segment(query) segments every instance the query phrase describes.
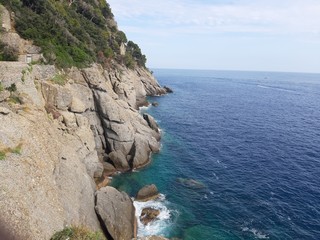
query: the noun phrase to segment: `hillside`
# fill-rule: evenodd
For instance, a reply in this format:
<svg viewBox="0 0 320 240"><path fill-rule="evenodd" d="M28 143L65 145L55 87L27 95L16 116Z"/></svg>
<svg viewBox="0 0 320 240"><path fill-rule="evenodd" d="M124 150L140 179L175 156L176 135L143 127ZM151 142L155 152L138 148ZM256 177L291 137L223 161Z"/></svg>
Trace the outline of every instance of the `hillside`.
<svg viewBox="0 0 320 240"><path fill-rule="evenodd" d="M47 63L54 64L62 68L71 67L71 66L84 67L93 62L97 62L106 67L111 67L113 60L130 68L134 68L137 65L145 68L146 58L141 52L140 47L131 41L128 42L125 33L118 30L117 26L110 8L107 2L103 0L41 0L0 0L0 3L7 8L10 12L14 12L14 26L17 32L22 38L33 41L33 43L41 48Z"/></svg>

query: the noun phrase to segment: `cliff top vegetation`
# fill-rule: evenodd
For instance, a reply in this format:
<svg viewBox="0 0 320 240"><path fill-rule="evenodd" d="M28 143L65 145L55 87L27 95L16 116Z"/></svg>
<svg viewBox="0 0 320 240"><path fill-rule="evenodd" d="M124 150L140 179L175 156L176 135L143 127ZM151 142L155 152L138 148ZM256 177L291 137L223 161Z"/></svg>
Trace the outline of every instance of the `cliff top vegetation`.
<svg viewBox="0 0 320 240"><path fill-rule="evenodd" d="M137 66L145 67L146 57L141 52L139 46L131 41L128 41L124 32L118 30L117 25L115 21L109 5L105 0L0 0L0 3L5 6L8 10L14 13L15 27L20 36L26 39L33 40L34 44L42 48L44 56L48 63L56 65L61 68L65 68L73 66L82 67L88 66L91 62L98 62L107 68L114 61L125 65L130 68ZM126 49L125 53L121 50L121 45Z"/></svg>

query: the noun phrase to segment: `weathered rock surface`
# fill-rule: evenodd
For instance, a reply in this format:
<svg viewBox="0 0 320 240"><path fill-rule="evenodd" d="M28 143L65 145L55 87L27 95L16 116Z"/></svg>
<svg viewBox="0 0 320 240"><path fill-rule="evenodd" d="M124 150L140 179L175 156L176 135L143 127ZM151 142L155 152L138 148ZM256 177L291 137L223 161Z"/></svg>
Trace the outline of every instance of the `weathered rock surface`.
<svg viewBox="0 0 320 240"><path fill-rule="evenodd" d="M121 152L118 151L114 151L110 153L109 156L110 161L114 164L115 168L118 170L126 171L130 169L130 167L127 160L125 155Z"/></svg>
<svg viewBox="0 0 320 240"><path fill-rule="evenodd" d="M6 90L4 90L0 92L0 102L2 102L9 98L10 96L10 92Z"/></svg>
<svg viewBox="0 0 320 240"><path fill-rule="evenodd" d="M28 237L24 239L49 239L55 231L60 230L67 224L85 225L93 229L100 228L94 209L94 192L96 188L93 178L101 179L99 189L109 183L105 177L117 171L126 171L130 169L142 167L149 162L151 153L159 151L160 146L159 142L160 134L141 116L136 108L138 104L138 95L141 99L147 95L144 84L135 71L129 70L120 76L117 70L104 71L100 66L96 65L82 71L74 68L67 71L67 82L63 86L54 84L51 80L56 75L61 73L52 66L34 65L32 69L26 64L11 62L0 62L0 79L3 86L8 87L15 83L17 90L13 93L21 99L21 104L9 102L6 98L0 103L1 110L0 119L0 150L8 148L14 148L21 143L21 154L7 154L5 160L0 162L0 214L17 233ZM102 164L103 154L107 154L109 163ZM20 176L15 178L11 176Z"/></svg>
<svg viewBox="0 0 320 240"><path fill-rule="evenodd" d="M157 187L153 184L149 185L147 185L143 187L143 188L138 191L136 198L137 201L147 201L151 199L157 198L159 195L159 193Z"/></svg>
<svg viewBox="0 0 320 240"><path fill-rule="evenodd" d="M159 127L158 125L152 116L148 114L144 113L143 116L143 117L147 122L150 128L157 132L159 132Z"/></svg>
<svg viewBox="0 0 320 240"><path fill-rule="evenodd" d="M205 185L201 182L199 180L184 178L177 178L177 181L183 185L190 188L196 189L200 189L205 188Z"/></svg>
<svg viewBox="0 0 320 240"><path fill-rule="evenodd" d="M130 240L135 237L136 230L136 226L135 209L132 201L130 197L125 193L119 191L112 187L104 187L96 192L96 206L95 208L97 213L101 219L103 224L106 228L108 232L112 239L119 240Z"/></svg>
<svg viewBox="0 0 320 240"><path fill-rule="evenodd" d="M141 213L140 217L139 217L141 222L145 225L146 225L155 220L156 220L157 216L160 214L160 210L159 209L155 209L150 207L146 208L144 208Z"/></svg>

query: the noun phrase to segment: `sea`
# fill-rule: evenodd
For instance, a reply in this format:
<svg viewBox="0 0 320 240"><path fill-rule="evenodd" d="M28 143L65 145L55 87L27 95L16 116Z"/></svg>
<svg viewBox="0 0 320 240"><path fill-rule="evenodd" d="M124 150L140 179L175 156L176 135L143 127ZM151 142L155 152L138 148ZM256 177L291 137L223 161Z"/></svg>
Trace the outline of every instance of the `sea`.
<svg viewBox="0 0 320 240"><path fill-rule="evenodd" d="M145 227L138 219L138 236L159 235L170 238L188 240L226 240L251 239L320 240L320 74L267 72L180 70L153 69L154 75L161 85L166 85L173 89L174 93L159 97L150 97L148 101L159 103L157 107L152 106L140 110L154 116L162 131L161 152L153 155L151 164L144 168L132 172L113 176L112 185L122 191L126 191L133 199L140 188L148 184L155 184L161 193L160 199L142 203L134 201L138 218L143 207L151 207L161 210L160 214L154 222Z"/></svg>

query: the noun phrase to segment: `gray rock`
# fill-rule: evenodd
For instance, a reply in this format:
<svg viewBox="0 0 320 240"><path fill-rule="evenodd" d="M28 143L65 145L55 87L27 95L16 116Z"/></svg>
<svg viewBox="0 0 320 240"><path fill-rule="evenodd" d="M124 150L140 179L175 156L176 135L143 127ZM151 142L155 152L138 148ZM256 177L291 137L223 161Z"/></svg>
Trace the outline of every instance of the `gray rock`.
<svg viewBox="0 0 320 240"><path fill-rule="evenodd" d="M144 208L141 213L140 217L140 221L145 225L146 225L155 220L156 220L157 216L160 214L160 210L159 209L155 209L150 207L146 207L148 208Z"/></svg>
<svg viewBox="0 0 320 240"><path fill-rule="evenodd" d="M152 106L156 107L160 105L159 104L158 102L152 102Z"/></svg>
<svg viewBox="0 0 320 240"><path fill-rule="evenodd" d="M118 240L130 240L135 237L136 227L135 209L132 201L130 197L124 192L120 192L114 188L106 186L102 188L96 192L96 206L95 208L98 215L101 218L102 222L113 239Z"/></svg>
<svg viewBox="0 0 320 240"><path fill-rule="evenodd" d="M52 84L48 82L42 82L42 93L47 105L54 106L60 110L67 110L70 106L72 102L72 96L70 90L64 87Z"/></svg>
<svg viewBox="0 0 320 240"><path fill-rule="evenodd" d="M84 103L79 99L75 97L73 97L70 107L70 111L74 112L75 113L82 113L86 111L87 109Z"/></svg>
<svg viewBox="0 0 320 240"><path fill-rule="evenodd" d="M60 111L60 113L63 117L63 121L67 127L71 128L75 128L79 125L77 125L77 121L74 113L73 113L66 111Z"/></svg>
<svg viewBox="0 0 320 240"><path fill-rule="evenodd" d="M141 188L137 194L136 199L138 201L148 201L148 200L157 198L159 195L159 193L157 187L153 184L149 185L144 186L142 189Z"/></svg>
<svg viewBox="0 0 320 240"><path fill-rule="evenodd" d="M152 116L146 113L145 114L144 112L143 117L147 122L150 128L157 132L159 132L159 127L158 125Z"/></svg>
<svg viewBox="0 0 320 240"><path fill-rule="evenodd" d="M165 89L166 93L173 93L173 90L170 88L166 86L162 87Z"/></svg>
<svg viewBox="0 0 320 240"><path fill-rule="evenodd" d="M4 90L0 92L0 102L2 102L9 98L10 96L10 92L6 90Z"/></svg>
<svg viewBox="0 0 320 240"><path fill-rule="evenodd" d="M122 171L126 171L130 169L130 168L125 155L121 152L117 151L114 151L109 154L109 158L112 162L116 169Z"/></svg>
<svg viewBox="0 0 320 240"><path fill-rule="evenodd" d="M132 167L134 168L138 168L142 167L146 165L150 162L150 156L151 150L148 141L145 136L141 135L142 134L137 134L135 138L135 139L132 150L133 150L134 154L134 156L132 162Z"/></svg>
<svg viewBox="0 0 320 240"><path fill-rule="evenodd" d="M0 114L5 115L9 115L7 114L11 113L11 110L8 109L4 107L0 107Z"/></svg>
<svg viewBox="0 0 320 240"><path fill-rule="evenodd" d="M115 173L116 171L115 167L110 163L106 162L101 163L103 164L103 166L104 170L103 175L108 176L109 176Z"/></svg>

